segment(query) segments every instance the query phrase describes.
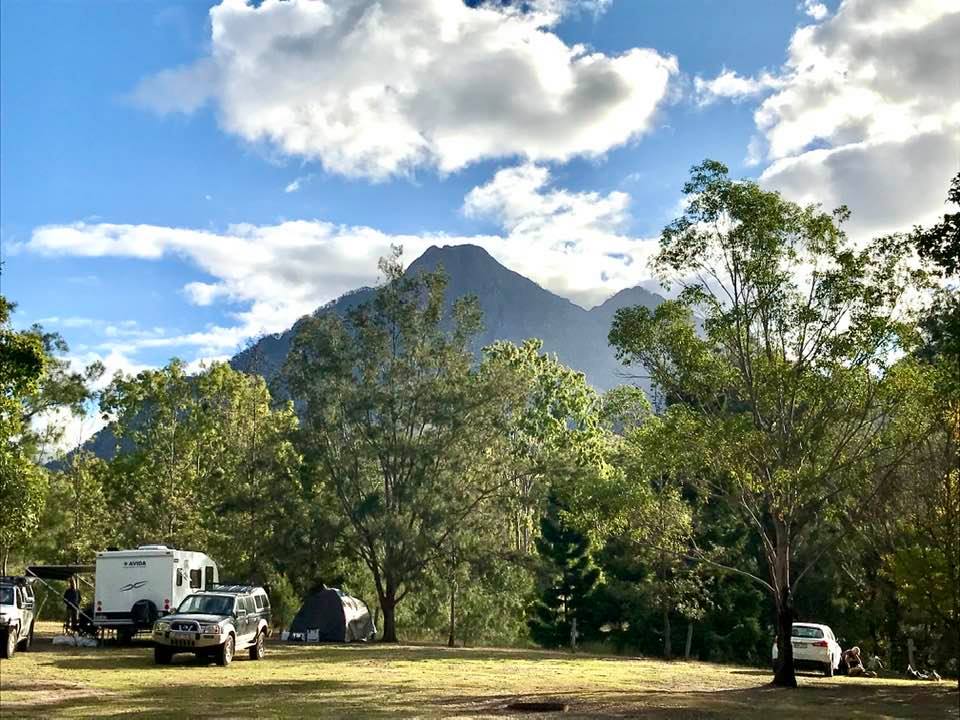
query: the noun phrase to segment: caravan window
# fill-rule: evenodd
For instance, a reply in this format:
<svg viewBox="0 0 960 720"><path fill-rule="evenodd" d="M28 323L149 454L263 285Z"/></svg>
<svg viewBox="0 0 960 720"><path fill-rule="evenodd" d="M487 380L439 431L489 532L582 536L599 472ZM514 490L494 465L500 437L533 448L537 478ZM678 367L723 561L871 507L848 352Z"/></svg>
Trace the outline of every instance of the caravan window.
<svg viewBox="0 0 960 720"><path fill-rule="evenodd" d="M190 572L190 587L194 589L198 589L202 588L202 584L201 573L200 569L191 569Z"/></svg>
<svg viewBox="0 0 960 720"><path fill-rule="evenodd" d="M205 580L204 588L209 588L215 583L214 566L207 566L204 568Z"/></svg>
<svg viewBox="0 0 960 720"><path fill-rule="evenodd" d="M177 568L176 579L176 583L177 587L181 587L183 583L183 572L181 568Z"/></svg>

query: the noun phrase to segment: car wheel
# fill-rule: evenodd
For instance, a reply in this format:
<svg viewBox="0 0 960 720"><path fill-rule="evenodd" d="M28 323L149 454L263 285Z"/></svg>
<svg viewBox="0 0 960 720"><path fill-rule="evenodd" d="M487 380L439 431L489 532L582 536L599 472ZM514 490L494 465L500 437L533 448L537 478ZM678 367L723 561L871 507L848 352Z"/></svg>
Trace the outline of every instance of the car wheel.
<svg viewBox="0 0 960 720"><path fill-rule="evenodd" d="M165 647L157 646L154 649L154 655L155 663L159 665L169 665L172 659L172 654L169 648Z"/></svg>
<svg viewBox="0 0 960 720"><path fill-rule="evenodd" d="M134 636L134 631L129 629L122 628L117 630L117 642L122 645L127 645L131 644Z"/></svg>
<svg viewBox="0 0 960 720"><path fill-rule="evenodd" d="M217 656L217 664L223 666L227 666L232 662L235 648L235 639L233 635L229 635L221 646Z"/></svg>
<svg viewBox="0 0 960 720"><path fill-rule="evenodd" d="M3 634L2 641L0 644L0 657L5 658L12 658L16 651L18 631L14 628L8 628Z"/></svg>
<svg viewBox="0 0 960 720"><path fill-rule="evenodd" d="M254 642L249 651L249 656L251 660L261 660L265 655L265 633L262 631L257 634Z"/></svg>
<svg viewBox="0 0 960 720"><path fill-rule="evenodd" d="M832 678L834 675L834 669L832 661L829 661L824 664L823 672L826 677Z"/></svg>

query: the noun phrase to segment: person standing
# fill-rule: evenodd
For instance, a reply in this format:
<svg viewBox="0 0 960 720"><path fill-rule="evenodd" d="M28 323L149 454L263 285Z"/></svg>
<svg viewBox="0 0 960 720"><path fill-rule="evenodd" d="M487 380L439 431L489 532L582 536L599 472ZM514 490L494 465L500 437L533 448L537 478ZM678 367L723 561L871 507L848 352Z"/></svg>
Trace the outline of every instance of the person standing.
<svg viewBox="0 0 960 720"><path fill-rule="evenodd" d="M63 596L67 614L67 627L75 632L78 628L78 620L79 610L81 603L81 596L75 577L71 576L69 580L69 585Z"/></svg>

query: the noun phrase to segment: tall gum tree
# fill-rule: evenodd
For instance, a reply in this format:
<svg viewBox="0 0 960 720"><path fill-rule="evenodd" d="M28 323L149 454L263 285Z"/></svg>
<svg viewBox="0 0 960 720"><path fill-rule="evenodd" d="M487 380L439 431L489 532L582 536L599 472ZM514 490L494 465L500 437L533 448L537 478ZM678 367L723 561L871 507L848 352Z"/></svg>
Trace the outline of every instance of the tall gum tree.
<svg viewBox="0 0 960 720"><path fill-rule="evenodd" d="M768 571L765 579L735 567L727 568L750 576L770 593L775 611L779 662L773 679L776 685L796 687L791 640L795 591L806 572L839 541L842 517L868 505L907 451L911 438L890 439L883 431L898 402L896 386L887 379L901 341L907 294L923 277L909 266L907 238L885 237L858 250L839 228L848 213L844 207L827 214L815 206L799 207L749 181L733 181L722 163L707 161L693 168L684 190L688 200L684 214L663 230L655 264L662 281L682 287L679 297L651 311L640 306L620 310L609 335L623 362L643 369L672 403L666 421L684 426L691 444L702 453L704 491L726 502L760 538Z"/></svg>
<svg viewBox="0 0 960 720"><path fill-rule="evenodd" d="M500 422L512 405L497 372L480 372L470 346L480 327L480 311L475 297L459 298L446 318L444 296L447 279L442 271L405 276L398 252L380 262L384 280L372 300L341 317L325 313L304 319L283 371L285 381L302 409L301 445L312 484L333 495L347 523L343 541L348 554L362 561L370 570L383 614L383 641L397 641L396 606L442 561L469 519L502 491L509 477L493 468L504 455Z"/></svg>

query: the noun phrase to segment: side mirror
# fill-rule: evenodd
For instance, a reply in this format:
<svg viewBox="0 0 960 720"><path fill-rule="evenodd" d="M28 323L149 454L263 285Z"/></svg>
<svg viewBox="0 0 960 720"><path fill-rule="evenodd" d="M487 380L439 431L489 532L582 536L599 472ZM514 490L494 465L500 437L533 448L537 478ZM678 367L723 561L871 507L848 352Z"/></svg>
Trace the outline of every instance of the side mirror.
<svg viewBox="0 0 960 720"><path fill-rule="evenodd" d="M238 618L244 617L247 615L247 611L243 609L237 609L235 615Z"/></svg>

